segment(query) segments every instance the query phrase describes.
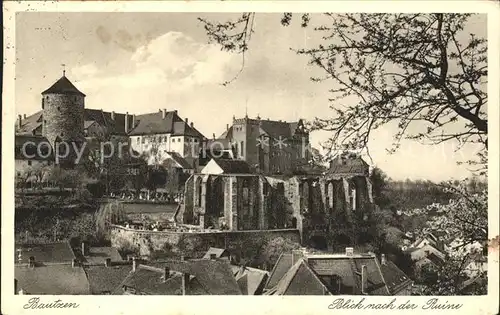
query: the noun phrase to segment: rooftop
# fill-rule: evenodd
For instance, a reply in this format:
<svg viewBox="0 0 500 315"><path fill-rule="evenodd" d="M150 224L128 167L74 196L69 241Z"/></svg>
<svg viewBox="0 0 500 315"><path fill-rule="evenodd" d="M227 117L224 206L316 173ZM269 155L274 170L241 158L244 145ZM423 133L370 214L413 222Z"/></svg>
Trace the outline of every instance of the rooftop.
<svg viewBox="0 0 500 315"><path fill-rule="evenodd" d="M49 94L72 94L84 96L86 95L84 94L77 89L65 75L63 75L60 79L56 81L53 85L46 90L42 92L42 95Z"/></svg>
<svg viewBox="0 0 500 315"><path fill-rule="evenodd" d="M26 264L29 262L29 258L33 256L36 264L53 263L69 263L76 257L69 243L67 242L54 242L52 243L30 244L16 244L15 247L14 259L15 263L19 263ZM21 256L21 259L18 257Z"/></svg>

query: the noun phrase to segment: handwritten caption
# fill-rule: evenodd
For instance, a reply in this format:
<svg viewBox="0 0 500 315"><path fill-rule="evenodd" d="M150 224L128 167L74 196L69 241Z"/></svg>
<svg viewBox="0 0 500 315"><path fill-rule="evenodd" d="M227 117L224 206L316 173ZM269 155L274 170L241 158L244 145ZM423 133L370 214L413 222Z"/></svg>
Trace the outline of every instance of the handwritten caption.
<svg viewBox="0 0 500 315"><path fill-rule="evenodd" d="M339 298L333 301L328 307L330 309L355 309L362 310L366 309L383 310L391 309L400 310L413 310L417 309L430 310L437 310L460 309L463 305L450 303L446 300L441 300L437 298L432 298L423 303L418 304L408 300L401 302L396 298L384 303L368 303L365 298L358 300Z"/></svg>
<svg viewBox="0 0 500 315"><path fill-rule="evenodd" d="M65 302L60 299L48 302L41 302L40 298L38 297L34 297L29 299L27 304L23 305L24 310L25 309L43 309L64 308L78 308L79 304L75 303L71 303Z"/></svg>

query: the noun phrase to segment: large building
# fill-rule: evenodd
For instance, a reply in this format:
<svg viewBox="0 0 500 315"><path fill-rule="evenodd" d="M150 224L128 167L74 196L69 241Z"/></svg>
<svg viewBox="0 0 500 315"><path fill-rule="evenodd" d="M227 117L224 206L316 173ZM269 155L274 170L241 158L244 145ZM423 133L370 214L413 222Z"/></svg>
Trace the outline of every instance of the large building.
<svg viewBox="0 0 500 315"><path fill-rule="evenodd" d="M302 119L295 122L275 121L261 118L251 119L246 116L243 118L233 118L232 126L227 125L227 130L217 140L225 140L232 144L232 149L234 150L236 158L246 161L255 172L266 174L291 174L297 171L309 161L309 135L305 128ZM219 145L218 141L212 141L216 144Z"/></svg>
<svg viewBox="0 0 500 315"><path fill-rule="evenodd" d="M52 151L57 142L75 143L79 145L85 142L90 143L90 140L106 141L111 140L129 143L136 152L150 155L149 162L161 164L164 160L174 155L177 159L176 164L187 166L191 169L196 168L200 145L206 138L191 124L179 117L177 110L172 111L160 110L159 112L140 115L125 113L106 112L102 110L85 108L85 94L78 90L63 73L62 77L46 90L42 92L41 110L29 116L19 114L15 129L16 137L16 169L36 163L48 163L47 160L53 159L53 155L45 158L21 154L28 148L23 146L26 142L31 141L37 145L45 141ZM179 163L179 156L184 160Z"/></svg>
<svg viewBox="0 0 500 315"><path fill-rule="evenodd" d="M274 176L251 173L248 163L240 160L213 160L199 173L193 175L186 181L184 204L176 215L176 220L180 223L193 224L205 228L225 229L235 231L295 228L299 230L303 244L321 249L328 248L331 244L328 236L333 232L337 233L339 242L350 243L353 238L352 226L357 218L366 218L374 207L371 183L368 176L368 165L358 157L346 157L338 162L345 167L339 167L336 163L332 163L330 170L323 175ZM346 168L351 168L351 173L346 172ZM339 222L345 222L345 225L339 226Z"/></svg>

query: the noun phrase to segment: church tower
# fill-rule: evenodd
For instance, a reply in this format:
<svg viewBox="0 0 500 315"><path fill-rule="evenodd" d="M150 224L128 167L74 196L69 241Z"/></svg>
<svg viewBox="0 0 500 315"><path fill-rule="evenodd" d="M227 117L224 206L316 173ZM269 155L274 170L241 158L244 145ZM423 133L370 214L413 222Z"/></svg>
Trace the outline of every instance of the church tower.
<svg viewBox="0 0 500 315"><path fill-rule="evenodd" d="M60 141L67 142L70 146L72 142L83 143L84 139L84 103L85 95L76 88L65 75L63 71L63 76L49 88L42 92L42 135L47 139L53 147L56 141Z"/></svg>

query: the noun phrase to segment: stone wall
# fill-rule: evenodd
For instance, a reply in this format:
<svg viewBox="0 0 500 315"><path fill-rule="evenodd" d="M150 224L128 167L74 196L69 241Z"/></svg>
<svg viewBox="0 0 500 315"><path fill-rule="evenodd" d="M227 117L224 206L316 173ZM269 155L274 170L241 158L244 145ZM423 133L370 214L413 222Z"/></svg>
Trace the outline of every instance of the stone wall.
<svg viewBox="0 0 500 315"><path fill-rule="evenodd" d="M173 255L183 255L194 258L200 258L211 247L227 248L230 252L234 253L242 259L249 258L258 253L262 246L271 240L280 237L295 243L300 243L299 231L295 229L269 230L239 231L210 232L194 233L167 231L148 231L136 230L120 226L112 226L110 230L111 238L111 246L124 250L134 251L144 256L149 256L157 251Z"/></svg>
<svg viewBox="0 0 500 315"><path fill-rule="evenodd" d="M52 146L58 136L63 141L81 141L84 137L84 97L79 95L48 94L43 96L44 98L43 118L42 127L42 134L47 138Z"/></svg>

